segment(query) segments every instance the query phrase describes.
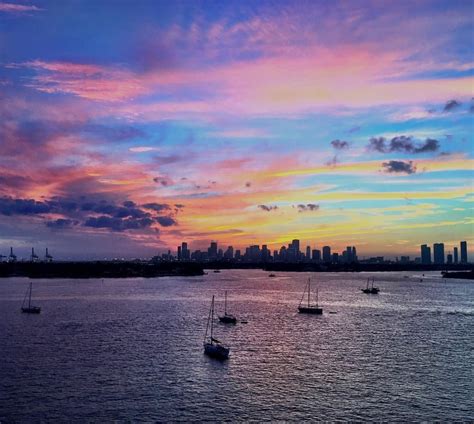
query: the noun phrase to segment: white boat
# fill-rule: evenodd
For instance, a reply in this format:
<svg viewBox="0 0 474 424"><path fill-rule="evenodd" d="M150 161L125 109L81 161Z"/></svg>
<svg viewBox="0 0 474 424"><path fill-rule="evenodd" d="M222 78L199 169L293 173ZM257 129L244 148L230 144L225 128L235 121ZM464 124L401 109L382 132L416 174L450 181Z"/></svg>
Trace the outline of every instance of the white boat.
<svg viewBox="0 0 474 424"><path fill-rule="evenodd" d="M213 327L214 319L214 296L213 296L209 313L206 330L204 341L204 353L207 355L216 359L223 360L228 359L230 348L223 345L218 339L214 338L214 325ZM210 326L210 334L208 337L209 328Z"/></svg>

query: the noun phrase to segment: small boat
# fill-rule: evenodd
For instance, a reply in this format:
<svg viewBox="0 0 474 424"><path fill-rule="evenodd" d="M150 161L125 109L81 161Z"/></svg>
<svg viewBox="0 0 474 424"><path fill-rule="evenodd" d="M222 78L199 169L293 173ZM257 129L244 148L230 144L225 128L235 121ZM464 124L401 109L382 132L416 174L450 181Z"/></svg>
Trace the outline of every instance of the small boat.
<svg viewBox="0 0 474 424"><path fill-rule="evenodd" d="M370 279L368 277L367 281L367 285L365 289L361 289L362 292L366 294L378 294L380 290L379 289L378 287L374 287L374 278L372 278L371 288L370 286L369 288L369 281Z"/></svg>
<svg viewBox="0 0 474 424"><path fill-rule="evenodd" d="M219 316L219 321L223 323L235 324L238 322L237 321L236 317L232 315L227 313L227 291L225 291L225 311L223 316Z"/></svg>
<svg viewBox="0 0 474 424"><path fill-rule="evenodd" d="M223 345L218 339L214 338L213 330L214 314L214 296L213 296L209 313L206 330L203 346L204 346L204 353L209 356L216 359L223 360L228 359L230 348ZM210 327L210 335L208 338L209 325Z"/></svg>
<svg viewBox="0 0 474 424"><path fill-rule="evenodd" d="M41 312L41 308L37 306L32 306L31 303L32 288L32 284L30 281L29 288L25 295L21 309L22 312L25 313L39 314ZM28 306L25 306L26 299L28 296Z"/></svg>
<svg viewBox="0 0 474 424"><path fill-rule="evenodd" d="M216 269L212 272L216 273L220 273L221 271L217 269Z"/></svg>
<svg viewBox="0 0 474 424"><path fill-rule="evenodd" d="M276 275L272 273L268 275L270 276L268 277L272 278L276 277Z"/></svg>
<svg viewBox="0 0 474 424"><path fill-rule="evenodd" d="M313 314L317 314L320 315L323 313L323 309L318 305L318 289L316 289L316 303L315 305L311 305L310 300L310 279L308 279L308 282L303 293L298 309L299 313ZM307 306L302 306L302 303L306 293L306 288L307 290Z"/></svg>

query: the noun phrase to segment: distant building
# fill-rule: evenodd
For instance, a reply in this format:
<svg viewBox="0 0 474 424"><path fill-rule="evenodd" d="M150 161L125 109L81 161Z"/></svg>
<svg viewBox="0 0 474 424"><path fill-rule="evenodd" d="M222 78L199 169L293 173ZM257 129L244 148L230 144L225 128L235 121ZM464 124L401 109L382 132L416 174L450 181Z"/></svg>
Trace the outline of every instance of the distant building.
<svg viewBox="0 0 474 424"><path fill-rule="evenodd" d="M454 263L457 264L458 262L458 248L456 247L453 248L454 259Z"/></svg>
<svg viewBox="0 0 474 424"><path fill-rule="evenodd" d="M208 256L209 260L213 260L217 258L218 251L217 248L217 242L211 242L210 246L208 249Z"/></svg>
<svg viewBox="0 0 474 424"><path fill-rule="evenodd" d="M447 258L447 264L452 264L453 262L453 255L450 253L448 253Z"/></svg>
<svg viewBox="0 0 474 424"><path fill-rule="evenodd" d="M400 263L407 264L411 261L410 260L409 256L401 256L400 259Z"/></svg>
<svg viewBox="0 0 474 424"><path fill-rule="evenodd" d="M316 262L317 263L321 262L321 251L316 249L312 250L312 261Z"/></svg>
<svg viewBox="0 0 474 424"><path fill-rule="evenodd" d="M324 263L330 263L331 261L331 250L330 246L324 246L322 249L322 259Z"/></svg>
<svg viewBox="0 0 474 424"><path fill-rule="evenodd" d="M433 255L434 263L437 264L443 264L445 263L444 244L445 243L435 243L433 246Z"/></svg>
<svg viewBox="0 0 474 424"><path fill-rule="evenodd" d="M431 250L429 246L425 244L423 245L421 245L421 263L424 264L431 264Z"/></svg>
<svg viewBox="0 0 474 424"><path fill-rule="evenodd" d="M181 249L181 254L182 260L186 261L190 260L190 252L188 248L188 244L186 242L182 242Z"/></svg>
<svg viewBox="0 0 474 424"><path fill-rule="evenodd" d="M464 264L468 262L467 247L467 242L465 241L461 241L460 244L460 262Z"/></svg>
<svg viewBox="0 0 474 424"><path fill-rule="evenodd" d="M337 253L333 253L331 257L332 257L332 263L336 264L339 263L339 254Z"/></svg>
<svg viewBox="0 0 474 424"><path fill-rule="evenodd" d="M234 251L233 246L228 246L228 247L225 253L224 254L224 259L231 260L234 258Z"/></svg>
<svg viewBox="0 0 474 424"><path fill-rule="evenodd" d="M311 250L310 246L307 246L306 249L306 260L309 261L311 260Z"/></svg>
<svg viewBox="0 0 474 424"><path fill-rule="evenodd" d="M178 246L177 249L177 260L180 261L182 260L182 250L181 246Z"/></svg>

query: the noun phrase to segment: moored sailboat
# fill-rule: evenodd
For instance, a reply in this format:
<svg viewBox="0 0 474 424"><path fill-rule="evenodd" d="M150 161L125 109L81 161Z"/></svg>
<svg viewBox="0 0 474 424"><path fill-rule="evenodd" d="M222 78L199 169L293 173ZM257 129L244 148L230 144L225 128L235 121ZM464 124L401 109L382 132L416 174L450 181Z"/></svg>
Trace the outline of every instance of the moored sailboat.
<svg viewBox="0 0 474 424"><path fill-rule="evenodd" d="M31 304L32 288L32 284L30 281L29 288L25 295L21 309L22 313L29 313L38 314L41 312L41 308L37 306L32 306ZM28 304L29 305L25 306L26 299L28 296Z"/></svg>
<svg viewBox="0 0 474 424"><path fill-rule="evenodd" d="M314 305L311 304L310 294L311 290L310 283L310 279L308 279L308 282L303 293L300 303L298 307L298 311L301 313L312 314L316 314L321 315L323 312L323 308L319 307L318 300L318 289L316 289L316 304ZM302 303L306 293L306 288L307 290L307 304L305 307Z"/></svg>
<svg viewBox="0 0 474 424"><path fill-rule="evenodd" d="M213 296L209 313L206 330L204 341L204 353L207 355L216 359L223 360L228 359L230 349L222 344L218 339L214 338L214 300L214 296ZM209 326L210 328L210 336L208 337Z"/></svg>
<svg viewBox="0 0 474 424"><path fill-rule="evenodd" d="M219 316L219 321L223 323L235 324L238 322L237 321L236 317L232 315L227 313L227 291L225 291L225 309L224 314L223 316Z"/></svg>
<svg viewBox="0 0 474 424"><path fill-rule="evenodd" d="M366 288L360 290L364 293L367 294L378 294L380 290L378 287L374 287L374 278L372 278L371 286L369 288L369 281L370 279L368 277Z"/></svg>

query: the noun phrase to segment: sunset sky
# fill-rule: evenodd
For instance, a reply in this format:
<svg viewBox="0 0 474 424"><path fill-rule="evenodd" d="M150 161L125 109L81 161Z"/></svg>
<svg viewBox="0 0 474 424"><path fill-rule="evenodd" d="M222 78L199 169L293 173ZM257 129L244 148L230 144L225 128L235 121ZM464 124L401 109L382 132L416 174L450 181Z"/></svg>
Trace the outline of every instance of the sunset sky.
<svg viewBox="0 0 474 424"><path fill-rule="evenodd" d="M267 244L273 249L296 238L315 249L329 243L336 251L355 244L360 255L419 255L420 243L445 242L447 252L462 239L474 244L473 196L474 56L474 15L472 1L123 1L68 1L0 1L0 254L7 254L11 245L24 257L33 245L41 255L47 245L54 257L150 256L186 240L192 249L207 247L211 240L238 248L253 244Z"/></svg>

